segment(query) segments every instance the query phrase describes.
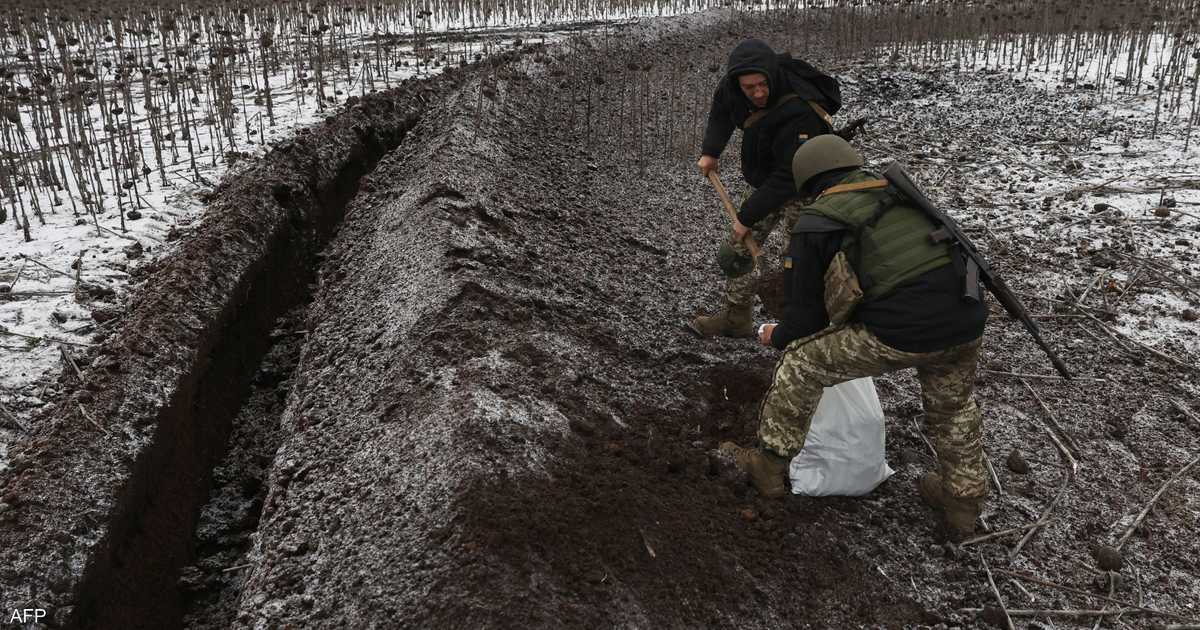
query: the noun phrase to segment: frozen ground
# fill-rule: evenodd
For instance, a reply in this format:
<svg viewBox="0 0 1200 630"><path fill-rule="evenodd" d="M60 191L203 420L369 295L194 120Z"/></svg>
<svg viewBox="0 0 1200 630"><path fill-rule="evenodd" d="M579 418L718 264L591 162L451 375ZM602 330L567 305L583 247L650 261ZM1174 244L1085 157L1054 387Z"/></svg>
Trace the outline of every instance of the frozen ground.
<svg viewBox="0 0 1200 630"><path fill-rule="evenodd" d="M950 64L926 69L893 57L895 70L870 77L856 77L850 94L874 80L883 94L913 96L914 111L890 112L886 103L848 101L850 110L878 117L864 143L867 154L881 161L893 157L929 170L925 185L955 212L971 217L976 241L982 248L1016 248L1036 254L1025 289L1031 298L1069 298L1109 314L1119 335L1169 354L1172 347L1194 354L1200 346L1200 153L1186 123L1196 113L1185 103L1179 112L1160 109L1156 135L1151 135L1159 102L1152 82L1134 94L1123 88L1102 93L1093 87L1097 66L1089 66L1074 82L1060 65L1038 63L1036 70L983 64L971 69ZM1047 112L1044 116L995 106L996 99L1019 99ZM967 90L968 77L979 77L989 88L982 94ZM1045 312L1050 304L1033 299L1030 305ZM1162 291L1140 289L1146 284L1165 287ZM1046 117L1058 124L1049 135ZM947 142L929 142L945 135Z"/></svg>

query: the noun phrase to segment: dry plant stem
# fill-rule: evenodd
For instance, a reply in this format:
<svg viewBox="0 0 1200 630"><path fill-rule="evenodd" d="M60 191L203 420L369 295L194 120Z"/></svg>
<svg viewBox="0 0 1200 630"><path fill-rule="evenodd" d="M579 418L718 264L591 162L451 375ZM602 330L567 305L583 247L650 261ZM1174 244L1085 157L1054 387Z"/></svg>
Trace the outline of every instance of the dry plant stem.
<svg viewBox="0 0 1200 630"><path fill-rule="evenodd" d="M108 434L108 430L95 421L86 411L83 406L79 403L78 407L81 413L91 424L105 433Z"/></svg>
<svg viewBox="0 0 1200 630"><path fill-rule="evenodd" d="M1184 405L1184 403L1178 399L1172 398L1170 401L1172 405L1186 417L1196 424L1199 429L1200 427L1200 418Z"/></svg>
<svg viewBox="0 0 1200 630"><path fill-rule="evenodd" d="M1145 270L1145 264L1139 264L1135 273L1116 299L1114 304L1120 304L1123 300L1128 291L1136 285L1142 274Z"/></svg>
<svg viewBox="0 0 1200 630"><path fill-rule="evenodd" d="M1108 584L1108 597L1112 597L1115 592L1115 572L1106 572ZM1093 625L1092 630L1099 630L1100 627L1104 619L1105 615L1098 615L1096 620ZM1124 612L1125 611L1120 611L1116 619L1114 619L1114 624ZM1110 606L1106 605L1100 609L1107 612Z"/></svg>
<svg viewBox="0 0 1200 630"><path fill-rule="evenodd" d="M1023 593L1027 600L1031 602L1036 601L1037 598L1031 593L1029 591L1020 581L1009 578L1008 583Z"/></svg>
<svg viewBox="0 0 1200 630"><path fill-rule="evenodd" d="M33 258L24 254L18 254L19 257L26 261L31 262L49 271L69 279L73 279L72 275L58 270L48 266Z"/></svg>
<svg viewBox="0 0 1200 630"><path fill-rule="evenodd" d="M1119 257L1145 265L1149 265L1163 271L1171 272L1168 274L1159 274L1159 276L1180 287L1191 291L1193 287L1182 281L1178 280L1177 276L1185 275L1183 271L1167 263L1151 258L1143 256L1134 256L1114 249L1110 250Z"/></svg>
<svg viewBox="0 0 1200 630"><path fill-rule="evenodd" d="M959 546L964 547L984 542L1006 536L1026 532L1031 529L1042 526L1036 522L1030 524L989 533L973 537L963 541Z"/></svg>
<svg viewBox="0 0 1200 630"><path fill-rule="evenodd" d="M921 439L935 459L937 459L937 453L932 444L924 434L921 429L915 417L912 422L914 430Z"/></svg>
<svg viewBox="0 0 1200 630"><path fill-rule="evenodd" d="M1050 193L1046 196L1066 196L1091 192L1105 187L1114 182L1126 177L1126 175L1122 174L1095 185L1075 187L1069 190L1056 193ZM1063 149L1061 143L1057 145L1069 159L1070 155Z"/></svg>
<svg viewBox="0 0 1200 630"><path fill-rule="evenodd" d="M1054 430L1051 435L1053 439L1055 434L1060 435L1066 447L1068 447L1071 455L1078 457L1079 449L1077 445L1071 437L1064 431L1052 412L1039 395L1026 381L1022 380L1022 382L1030 392L1046 415L1047 421ZM1074 460L1071 461L1073 472L1076 468ZM1056 446L1062 446L1056 442Z"/></svg>
<svg viewBox="0 0 1200 630"><path fill-rule="evenodd" d="M1075 301L1074 306L1078 306L1083 303L1086 297L1094 287L1099 286L1103 281L1103 277L1108 273L1108 270L1104 270L1098 274L1092 279L1084 290Z"/></svg>
<svg viewBox="0 0 1200 630"><path fill-rule="evenodd" d="M1077 462L1068 449L1056 435L1049 425L1042 425L1064 462L1066 470L1064 470L1060 487L1054 498L1035 522L1009 554L1010 561L1016 557L1040 527L1045 525L1049 520L1050 515L1065 496L1070 485L1073 481L1077 472L1078 466ZM1043 410L1053 419L1052 414L1043 404ZM1033 392L1026 381L1022 381L1031 392Z"/></svg>
<svg viewBox="0 0 1200 630"><path fill-rule="evenodd" d="M1040 315L1031 315L1032 318L1037 319L1046 319L1050 320L1059 319L1065 319L1069 320L1076 319L1083 319L1083 315L1061 314L1042 314ZM1054 375L1026 375L1035 378L1048 378ZM1072 378L1077 380L1081 377L1076 376Z"/></svg>
<svg viewBox="0 0 1200 630"><path fill-rule="evenodd" d="M1008 630L1016 630L1006 605L997 587L991 570L981 551L979 552L978 557L985 570L989 584L996 599L1001 609L1004 614Z"/></svg>
<svg viewBox="0 0 1200 630"><path fill-rule="evenodd" d="M981 372L992 374L1024 378L1050 379L1067 380L1059 374L1032 374L982 369ZM1102 383L1108 383L1107 379L1091 377L1074 376L1069 380L1076 381L1086 381Z"/></svg>
<svg viewBox="0 0 1200 630"><path fill-rule="evenodd" d="M1114 314L1099 308L1092 307L1080 304L1079 305L1063 300L1049 297L1017 292L1018 296L1033 300L1042 300L1071 306L1082 312L1091 311L1102 313L1106 315L1114 315Z"/></svg>
<svg viewBox="0 0 1200 630"><path fill-rule="evenodd" d="M1031 525L1026 533L1009 554L1010 561L1016 558L1023 548L1037 531L1049 522L1050 516L1053 511L1066 495L1068 489L1071 481L1074 477L1073 473L1064 473L1062 477L1062 481L1058 491L1054 498L1047 506L1037 520Z"/></svg>
<svg viewBox="0 0 1200 630"><path fill-rule="evenodd" d="M80 382L83 383L84 379L82 374L77 364L69 352L64 344L59 344L60 353L65 362L72 370Z"/></svg>
<svg viewBox="0 0 1200 630"><path fill-rule="evenodd" d="M10 284L7 292L11 294L16 285L19 281L27 261L22 255L22 262L13 280Z"/></svg>
<svg viewBox="0 0 1200 630"><path fill-rule="evenodd" d="M0 401L0 411L9 422L22 432L28 433L28 428Z"/></svg>
<svg viewBox="0 0 1200 630"><path fill-rule="evenodd" d="M994 466L985 448L984 453L984 461L988 470L990 478L996 490L997 494L1001 497L1003 497L1005 493L1003 487L997 474Z"/></svg>
<svg viewBox="0 0 1200 630"><path fill-rule="evenodd" d="M1120 550L1144 519L1153 506L1165 491L1172 483L1188 473L1197 463L1200 463L1200 456L1198 456L1167 480L1162 485L1145 506L1138 516L1115 545L1116 550Z"/></svg>
<svg viewBox="0 0 1200 630"><path fill-rule="evenodd" d="M0 329L0 335L6 335L28 339L41 342L50 341L56 343L84 347L91 347L92 344L74 342L44 337L33 336Z"/></svg>
<svg viewBox="0 0 1200 630"><path fill-rule="evenodd" d="M1126 340L1159 357L1188 371L1200 371L1200 366L1188 364L1166 354L1152 348L1117 331L1114 331L1097 318L1088 313L1084 310L1080 308L1080 312L1084 314L1101 326L1103 330L1116 340L1118 334Z"/></svg>
<svg viewBox="0 0 1200 630"><path fill-rule="evenodd" d="M1135 605L1115 598L1109 597L1092 592L1063 585L1050 581L1013 571L1002 569L994 569L995 573L1069 593L1086 596L1118 605L1128 610L1124 612L1138 611L1192 624L1195 620L1184 616L1143 606L1139 604ZM1114 610L1112 614L1117 614Z"/></svg>
<svg viewBox="0 0 1200 630"><path fill-rule="evenodd" d="M1139 610L1135 611L1122 609L1118 610L1092 609L1012 609L1007 612L1012 617L1063 617L1070 618L1099 616L1101 617L1122 615L1137 612L1150 615L1160 615L1164 614L1146 610ZM961 608L960 612L977 615L983 612L983 608ZM1186 626L1165 626L1169 628L1192 627L1200 628L1200 626L1184 625Z"/></svg>
<svg viewBox="0 0 1200 630"><path fill-rule="evenodd" d="M123 234L117 232L97 223L97 227L104 231L108 232L116 237L135 242L137 242L136 238Z"/></svg>

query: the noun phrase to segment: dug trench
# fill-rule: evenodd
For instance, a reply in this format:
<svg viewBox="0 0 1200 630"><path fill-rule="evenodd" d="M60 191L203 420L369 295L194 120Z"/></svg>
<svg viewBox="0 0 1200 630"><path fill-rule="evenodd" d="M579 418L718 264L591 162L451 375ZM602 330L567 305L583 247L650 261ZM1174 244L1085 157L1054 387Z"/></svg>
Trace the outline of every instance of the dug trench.
<svg viewBox="0 0 1200 630"><path fill-rule="evenodd" d="M6 607L48 610L46 624L55 627L178 627L183 605L176 586L179 570L191 555L190 533L208 496L210 471L225 451L232 424L259 362L272 344L276 319L307 299L319 251L334 232L362 177L384 153L397 146L439 87L411 83L390 92L359 99L342 114L279 145L252 166L227 179L211 194L203 221L174 252L138 272L146 279L128 303L116 330L79 361L85 368L78 378L64 370L60 383L69 394L35 422L29 438L14 446L13 463L0 477L4 505L0 515L1 591Z"/></svg>

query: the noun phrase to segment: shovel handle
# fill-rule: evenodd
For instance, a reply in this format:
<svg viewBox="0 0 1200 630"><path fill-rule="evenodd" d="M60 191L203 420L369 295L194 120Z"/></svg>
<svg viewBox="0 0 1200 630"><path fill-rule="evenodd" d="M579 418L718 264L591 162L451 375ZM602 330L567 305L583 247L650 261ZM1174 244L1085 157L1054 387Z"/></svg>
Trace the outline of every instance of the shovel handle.
<svg viewBox="0 0 1200 630"><path fill-rule="evenodd" d="M723 203L727 215L731 222L737 223L737 214L730 198L718 175L715 171L710 170L707 175L715 188ZM758 259L761 253L759 247L752 234L747 234L743 241L753 258Z"/></svg>

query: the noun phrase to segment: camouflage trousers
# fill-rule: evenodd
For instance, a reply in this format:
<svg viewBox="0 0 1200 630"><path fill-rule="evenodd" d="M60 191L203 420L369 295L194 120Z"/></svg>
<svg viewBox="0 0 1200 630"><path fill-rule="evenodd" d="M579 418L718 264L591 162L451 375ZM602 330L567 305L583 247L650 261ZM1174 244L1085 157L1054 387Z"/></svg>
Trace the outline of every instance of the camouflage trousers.
<svg viewBox="0 0 1200 630"><path fill-rule="evenodd" d="M750 227L753 237L760 247L764 249L767 240L777 227L782 224L785 242L790 236L790 231L795 224L804 205L800 199L788 202ZM769 274L768 264L765 255L761 263L761 267L743 275L735 276L727 275L726 288L726 300L732 304L752 304L762 279ZM741 256L750 257L749 251L742 242L733 243L733 250Z"/></svg>
<svg viewBox="0 0 1200 630"><path fill-rule="evenodd" d="M981 498L987 495L986 471L982 446L982 419L973 394L981 338L937 352L911 353L897 350L886 345L859 323L844 327L829 329L789 344L775 369L773 381L761 405L758 433L763 446L783 456L792 457L801 450L824 387L866 376L875 376L915 366L922 391L922 400L925 413L925 431L936 451L944 486L954 497Z"/></svg>

